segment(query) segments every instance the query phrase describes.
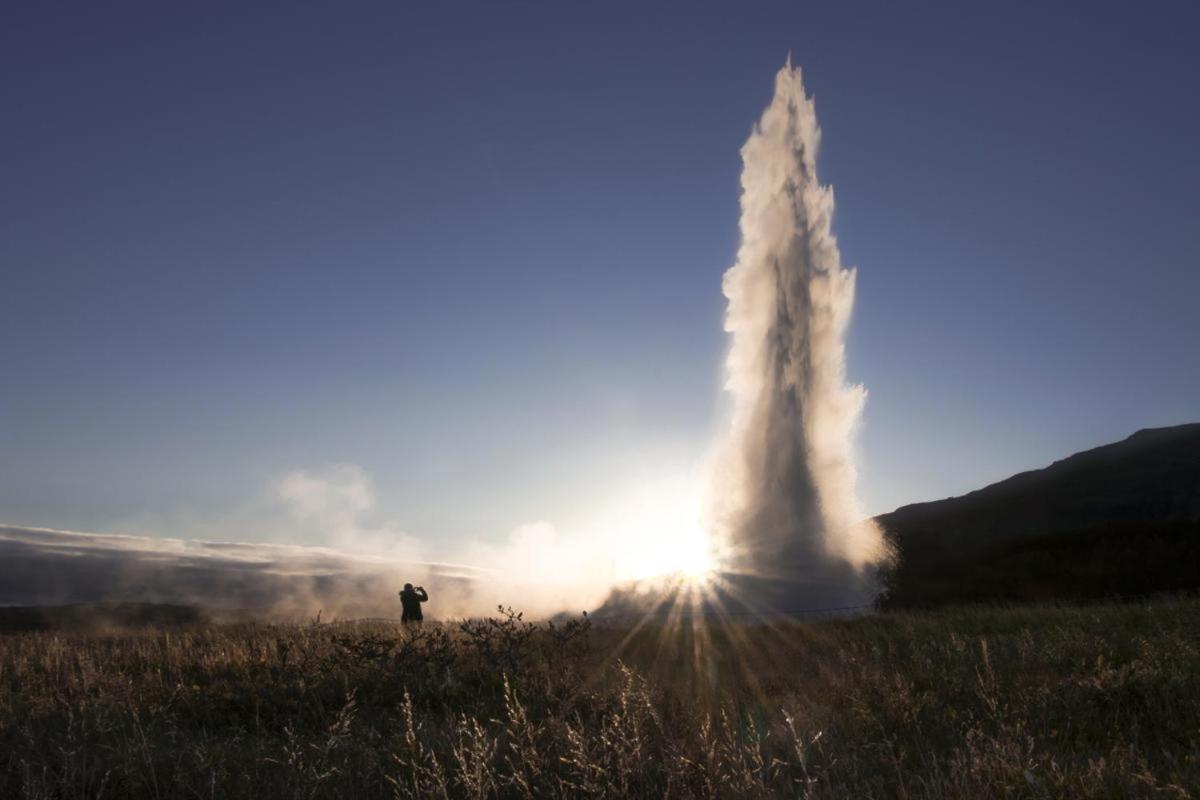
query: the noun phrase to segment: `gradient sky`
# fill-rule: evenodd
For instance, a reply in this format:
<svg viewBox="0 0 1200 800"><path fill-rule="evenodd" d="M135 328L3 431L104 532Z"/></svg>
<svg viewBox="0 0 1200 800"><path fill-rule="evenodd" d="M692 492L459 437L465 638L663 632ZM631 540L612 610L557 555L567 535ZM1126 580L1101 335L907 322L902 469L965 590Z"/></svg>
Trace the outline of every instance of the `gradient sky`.
<svg viewBox="0 0 1200 800"><path fill-rule="evenodd" d="M850 375L870 392L860 444L860 494L870 512L958 493L1146 427L1200 420L1200 49L1198 4L978 4L618 3L122 4L9 3L0 16L0 522L86 530L188 532L188 520L224 518L289 473L356 464L374 484L373 515L438 544L501 534L535 519L571 526L623 485L689 469L725 425L721 276L737 250L739 151L788 52L803 69L824 130L821 177L836 188L842 256L860 271L849 353ZM234 528L227 539L266 535Z"/></svg>

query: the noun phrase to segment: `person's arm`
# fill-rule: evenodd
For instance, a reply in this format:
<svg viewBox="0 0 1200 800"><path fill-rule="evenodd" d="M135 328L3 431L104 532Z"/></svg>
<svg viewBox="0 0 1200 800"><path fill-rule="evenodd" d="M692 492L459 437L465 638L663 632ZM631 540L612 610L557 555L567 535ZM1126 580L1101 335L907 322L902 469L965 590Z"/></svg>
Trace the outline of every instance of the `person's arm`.
<svg viewBox="0 0 1200 800"><path fill-rule="evenodd" d="M421 602L426 602L429 598L428 594L425 589L422 587L417 590L420 593L418 599Z"/></svg>

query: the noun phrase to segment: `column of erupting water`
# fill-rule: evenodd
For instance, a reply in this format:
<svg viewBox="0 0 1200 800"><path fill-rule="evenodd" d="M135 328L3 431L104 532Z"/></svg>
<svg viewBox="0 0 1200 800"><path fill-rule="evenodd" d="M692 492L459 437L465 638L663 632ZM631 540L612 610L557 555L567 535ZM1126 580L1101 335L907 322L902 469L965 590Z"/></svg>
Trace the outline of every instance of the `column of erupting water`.
<svg viewBox="0 0 1200 800"><path fill-rule="evenodd" d="M740 229L742 240L736 263L724 276L723 288L728 301L726 328L732 335L727 386L736 400L731 435L717 481L720 525L729 549L730 580L749 597L778 608L862 601L870 592L863 569L882 558L884 549L879 527L863 519L856 501L852 439L866 396L863 387L845 382L844 336L853 304L855 272L843 267L832 227L833 192L817 181L816 158L820 134L813 104L790 61L776 76L774 97L741 151L743 161Z"/></svg>

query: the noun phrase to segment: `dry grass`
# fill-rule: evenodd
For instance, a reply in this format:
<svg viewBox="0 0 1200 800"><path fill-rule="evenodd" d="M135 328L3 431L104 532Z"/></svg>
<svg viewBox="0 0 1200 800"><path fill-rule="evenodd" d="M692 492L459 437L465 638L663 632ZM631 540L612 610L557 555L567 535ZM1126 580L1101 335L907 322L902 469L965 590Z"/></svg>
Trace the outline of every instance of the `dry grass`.
<svg viewBox="0 0 1200 800"><path fill-rule="evenodd" d="M1036 798L1046 797L1181 798L1200 796L1200 601L1166 600L1148 604L1073 608L971 609L787 625L646 625L636 630L572 625L530 627L514 617L407 633L388 626L229 625L153 634L25 634L0 637L0 798L280 797L787 797Z"/></svg>

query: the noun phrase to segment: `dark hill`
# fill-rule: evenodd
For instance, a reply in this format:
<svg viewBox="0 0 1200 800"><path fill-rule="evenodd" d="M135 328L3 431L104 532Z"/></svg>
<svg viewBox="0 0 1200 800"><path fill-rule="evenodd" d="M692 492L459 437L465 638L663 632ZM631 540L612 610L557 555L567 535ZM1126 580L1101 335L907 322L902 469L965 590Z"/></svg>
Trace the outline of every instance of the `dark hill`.
<svg viewBox="0 0 1200 800"><path fill-rule="evenodd" d="M1083 599L1111 595L1200 588L1200 423L1141 431L1124 440L1070 456L1043 469L1026 472L960 497L906 506L877 518L898 552L899 561L885 576L884 604L892 607L986 600Z"/></svg>

